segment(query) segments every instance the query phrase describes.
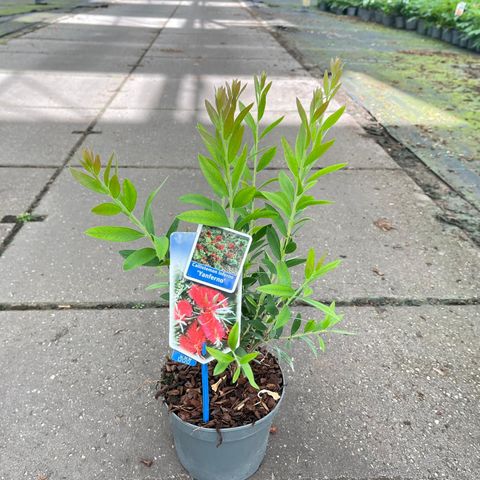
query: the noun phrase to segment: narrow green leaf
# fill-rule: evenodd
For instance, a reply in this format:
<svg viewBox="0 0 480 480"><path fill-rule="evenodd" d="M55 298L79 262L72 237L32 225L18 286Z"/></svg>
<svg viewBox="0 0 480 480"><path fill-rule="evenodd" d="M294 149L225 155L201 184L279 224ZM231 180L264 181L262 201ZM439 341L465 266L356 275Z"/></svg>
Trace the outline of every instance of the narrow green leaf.
<svg viewBox="0 0 480 480"><path fill-rule="evenodd" d="M115 155L113 152L110 156L104 171L103 179L104 177L104 182L107 186L109 185L110 177L110 172L112 163L114 159Z"/></svg>
<svg viewBox="0 0 480 480"><path fill-rule="evenodd" d="M151 284L145 288L148 291L153 290L166 288L169 286L169 282L161 282L157 283Z"/></svg>
<svg viewBox="0 0 480 480"><path fill-rule="evenodd" d="M144 237L144 234L142 232L129 228L125 227L105 226L101 226L97 227L94 227L87 230L84 233L89 236L100 239L113 242L128 242L132 241L137 240Z"/></svg>
<svg viewBox="0 0 480 480"><path fill-rule="evenodd" d="M327 118L323 123L321 127L322 132L325 132L329 130L340 118L344 112L345 110L345 106L342 106L336 111L328 117Z"/></svg>
<svg viewBox="0 0 480 480"><path fill-rule="evenodd" d="M216 365L213 373L215 376L219 375L224 372L227 368L229 366L230 362L220 362L218 361Z"/></svg>
<svg viewBox="0 0 480 480"><path fill-rule="evenodd" d="M225 214L221 214L218 212L209 211L205 210L190 210L177 215L177 218L180 220L191 223L204 224L208 226L225 227L230 227L228 219Z"/></svg>
<svg viewBox="0 0 480 480"><path fill-rule="evenodd" d="M315 267L315 252L313 248L310 248L307 256L307 260L305 266L305 277L306 279L310 279L314 271Z"/></svg>
<svg viewBox="0 0 480 480"><path fill-rule="evenodd" d="M283 298L287 298L292 296L296 292L292 288L284 285L274 284L269 284L258 287L257 286L257 290L264 293L276 296Z"/></svg>
<svg viewBox="0 0 480 480"><path fill-rule="evenodd" d="M282 122L284 118L284 116L283 116L279 118L266 127L262 132L260 136L260 139L264 138L267 134L271 132L274 128Z"/></svg>
<svg viewBox="0 0 480 480"><path fill-rule="evenodd" d="M321 144L313 148L311 152L308 155L305 161L305 166L309 166L317 160L322 156L334 145L335 141L335 139L333 139L329 141Z"/></svg>
<svg viewBox="0 0 480 480"><path fill-rule="evenodd" d="M219 362L230 364L233 360L234 362L234 357L231 355L224 353L217 349L210 347L206 347L208 353L212 356Z"/></svg>
<svg viewBox="0 0 480 480"><path fill-rule="evenodd" d="M117 198L120 194L121 189L118 177L117 175L113 175L111 179L109 185L109 189L112 196L112 197Z"/></svg>
<svg viewBox="0 0 480 480"><path fill-rule="evenodd" d="M252 186L248 186L238 191L234 198L233 203L233 208L240 208L250 204L254 197L256 192L256 188Z"/></svg>
<svg viewBox="0 0 480 480"><path fill-rule="evenodd" d="M169 240L166 236L162 236L160 237L154 236L154 243L156 256L162 261L165 257L168 251L169 245Z"/></svg>
<svg viewBox="0 0 480 480"><path fill-rule="evenodd" d="M153 216L151 207L154 199L158 193L165 183L167 179L165 179L158 188L151 192L145 204L144 210L142 218L142 222L148 232L153 235L155 233Z"/></svg>
<svg viewBox="0 0 480 480"><path fill-rule="evenodd" d="M232 382L235 383L238 381L241 371L241 367L237 366L234 373L232 377Z"/></svg>
<svg viewBox="0 0 480 480"><path fill-rule="evenodd" d="M123 270L126 271L131 270L143 265L151 260L156 256L156 251L152 248L143 248L135 251L125 259L123 266Z"/></svg>
<svg viewBox="0 0 480 480"><path fill-rule="evenodd" d="M280 171L278 178L282 191L290 202L293 202L295 197L295 188L291 180L288 175L284 171Z"/></svg>
<svg viewBox="0 0 480 480"><path fill-rule="evenodd" d="M309 178L309 183L310 181L314 181L316 180L322 176L336 171L344 168L347 164L348 163L340 163L338 164L331 165L329 166L321 169L317 171Z"/></svg>
<svg viewBox="0 0 480 480"><path fill-rule="evenodd" d="M212 160L200 154L199 153L198 158L200 167L203 174L206 180L209 184L213 191L220 197L228 197L228 190L224 180L218 168L212 161Z"/></svg>
<svg viewBox="0 0 480 480"><path fill-rule="evenodd" d="M135 208L137 200L137 192L135 186L128 178L123 181L123 191L122 202L131 213Z"/></svg>
<svg viewBox="0 0 480 480"><path fill-rule="evenodd" d="M269 245L272 251L272 252L277 259L281 259L282 256L280 240L274 228L270 227L267 231L267 234L266 234Z"/></svg>
<svg viewBox="0 0 480 480"><path fill-rule="evenodd" d="M80 171L72 168L69 168L70 172L74 179L83 186L92 191L102 194L106 194L108 193L99 181L91 176L87 175Z"/></svg>
<svg viewBox="0 0 480 480"><path fill-rule="evenodd" d="M253 352L243 356L239 359L239 363L242 365L248 363L256 358L259 354L259 352Z"/></svg>
<svg viewBox="0 0 480 480"><path fill-rule="evenodd" d="M268 166L275 156L276 155L277 147L273 146L263 153L258 162L257 169L258 173L264 169Z"/></svg>
<svg viewBox="0 0 480 480"><path fill-rule="evenodd" d="M240 327L238 322L236 322L231 329L229 334L228 337L228 345L232 351L235 351L239 343L239 336L240 332L239 329Z"/></svg>
<svg viewBox="0 0 480 480"><path fill-rule="evenodd" d="M276 271L278 278L279 283L282 285L291 286L291 276L287 266L285 262L281 261L279 261L276 265Z"/></svg>
<svg viewBox="0 0 480 480"><path fill-rule="evenodd" d="M276 318L274 327L275 329L279 329L286 325L290 319L291 317L291 312L288 306L284 306Z"/></svg>
<svg viewBox="0 0 480 480"><path fill-rule="evenodd" d="M112 203L102 203L92 208L91 212L97 215L108 216L113 216L118 214L121 212L121 208L117 205Z"/></svg>
<svg viewBox="0 0 480 480"><path fill-rule="evenodd" d="M321 351L325 352L326 348L324 340L320 335L318 335L318 339L319 347Z"/></svg>
<svg viewBox="0 0 480 480"><path fill-rule="evenodd" d="M249 364L247 363L248 364L243 364L241 367L245 375L249 381L249 382L255 389L259 389L259 387L255 381L254 377L253 372Z"/></svg>
<svg viewBox="0 0 480 480"><path fill-rule="evenodd" d="M292 336L296 334L299 329L299 328L301 325L301 318L300 314L298 314L292 323L290 334Z"/></svg>

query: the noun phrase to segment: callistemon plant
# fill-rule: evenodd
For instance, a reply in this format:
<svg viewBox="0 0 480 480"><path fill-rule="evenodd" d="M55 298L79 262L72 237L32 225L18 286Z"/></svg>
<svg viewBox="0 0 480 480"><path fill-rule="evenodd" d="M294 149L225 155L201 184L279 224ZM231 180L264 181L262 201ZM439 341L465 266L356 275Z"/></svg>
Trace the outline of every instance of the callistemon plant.
<svg viewBox="0 0 480 480"><path fill-rule="evenodd" d="M314 197L311 192L323 176L343 168L343 163L321 167L321 157L332 147L334 140L325 141L325 136L343 114L344 106L333 112L327 111L340 87L342 67L340 60L333 60L321 86L314 91L309 108L296 101L300 123L294 145L282 136L280 152L276 146L268 145L267 138L282 121L281 117L266 125L263 121L270 85L265 74L254 77L255 101L246 105L240 100L246 86L237 80L216 89L213 102L204 101L211 124L207 126L199 124L198 129L206 149L205 154L198 154L201 171L212 192L211 196L196 194L183 195L178 199L197 208L178 214L167 233L156 232L152 212L152 204L161 187L152 192L146 201L141 217L136 215L137 191L131 179L120 180L116 161L113 155L103 170L99 156L88 150L84 151L81 163L85 171L70 169L74 178L85 187L107 197L108 201L93 208L93 214L110 216L124 214L135 228L120 226L101 226L88 229L85 233L89 236L113 242L147 241L148 246L119 251L124 258L123 270L146 266L157 267L161 277L169 265L169 238L181 221L217 227L225 227L250 234L252 241L242 274L241 329L237 322L228 332L229 353L210 346L207 351L217 360L214 373L219 374L229 368L234 368L233 382L243 374L256 387L251 365L262 349L272 348L280 359L292 365L291 346L294 340L303 340L315 354L325 349L324 336L330 333L346 333L334 327L342 318L336 313L334 303L327 305L314 299L312 286L324 275L338 266L338 260L328 262L311 248L305 255L297 253L296 235L312 221L308 211L330 202ZM195 338L215 337L214 332L202 331L200 321L184 333L183 343L195 352ZM226 254L223 244L212 242L202 254L214 262ZM175 317L180 323L191 314L192 307L187 300L176 307ZM269 166L276 157L282 157L284 169L270 171ZM314 307L315 319L302 313L301 305ZM168 282L151 284L147 289L167 288ZM291 270L299 270L298 281L293 281Z"/></svg>

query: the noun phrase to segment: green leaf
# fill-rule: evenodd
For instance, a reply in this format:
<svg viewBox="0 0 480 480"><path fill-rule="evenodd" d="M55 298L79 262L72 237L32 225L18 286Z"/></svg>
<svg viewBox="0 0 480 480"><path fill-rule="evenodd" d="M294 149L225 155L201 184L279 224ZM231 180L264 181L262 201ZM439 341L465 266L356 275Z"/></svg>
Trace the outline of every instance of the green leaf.
<svg viewBox="0 0 480 480"><path fill-rule="evenodd" d="M316 327L316 323L315 320L310 320L304 324L304 333L308 333L314 331Z"/></svg>
<svg viewBox="0 0 480 480"><path fill-rule="evenodd" d="M291 287L285 285L275 284L269 284L258 287L257 290L264 293L280 297L285 298L291 297L295 292Z"/></svg>
<svg viewBox="0 0 480 480"><path fill-rule="evenodd" d="M274 327L275 329L279 329L286 325L290 319L291 317L291 312L288 306L284 306L276 318L276 319Z"/></svg>
<svg viewBox="0 0 480 480"><path fill-rule="evenodd" d="M211 347L206 347L207 352L217 360L218 362L230 364L233 360L234 362L234 357L219 350Z"/></svg>
<svg viewBox="0 0 480 480"><path fill-rule="evenodd" d="M263 153L258 162L257 168L257 172L259 172L266 168L270 163L276 155L277 147L273 146Z"/></svg>
<svg viewBox="0 0 480 480"><path fill-rule="evenodd" d="M305 278L308 279L311 277L314 271L315 267L315 252L313 248L310 248L307 256L307 260L305 266Z"/></svg>
<svg viewBox="0 0 480 480"><path fill-rule="evenodd" d="M240 208L249 204L250 204L254 197L256 192L256 188L252 186L248 186L238 191L233 200L233 208Z"/></svg>
<svg viewBox="0 0 480 480"><path fill-rule="evenodd" d="M281 137L281 141L284 152L284 156L288 166L291 172L296 176L298 175L298 163L294 153L293 152L288 142L285 137Z"/></svg>
<svg viewBox="0 0 480 480"><path fill-rule="evenodd" d="M309 337L305 336L298 337L307 344L314 355L316 358L318 355L318 353L314 343L313 342Z"/></svg>
<svg viewBox="0 0 480 480"><path fill-rule="evenodd" d="M230 227L228 219L225 214L221 214L218 212L209 211L205 210L190 210L177 215L177 218L180 220L191 223L202 224L209 226L224 227Z"/></svg>
<svg viewBox="0 0 480 480"><path fill-rule="evenodd" d="M318 335L318 339L319 347L321 351L325 352L326 348L325 343L323 339L320 335Z"/></svg>
<svg viewBox="0 0 480 480"><path fill-rule="evenodd" d="M262 192L262 194L268 201L281 210L289 217L291 213L291 205L281 192Z"/></svg>
<svg viewBox="0 0 480 480"><path fill-rule="evenodd" d="M260 136L260 139L264 138L267 134L271 132L274 128L282 122L284 118L284 116L283 116L279 118L266 127L262 132Z"/></svg>
<svg viewBox="0 0 480 480"><path fill-rule="evenodd" d="M280 171L278 178L279 182L280 185L283 192L291 203L293 201L295 197L295 188L291 180L287 174L283 171Z"/></svg>
<svg viewBox="0 0 480 480"><path fill-rule="evenodd" d="M281 259L282 257L280 240L274 228L272 227L267 230L267 234L266 234L268 242L273 254L274 254L277 259Z"/></svg>
<svg viewBox="0 0 480 480"><path fill-rule="evenodd" d="M342 106L336 111L328 117L327 118L323 123L320 129L324 132L328 131L340 118L344 112L345 110L345 106Z"/></svg>
<svg viewBox="0 0 480 480"><path fill-rule="evenodd" d="M302 301L316 308L326 314L331 316L337 320L338 316L335 311L335 309L322 303L310 298L301 298Z"/></svg>
<svg viewBox="0 0 480 480"><path fill-rule="evenodd" d="M255 381L254 377L253 372L249 364L247 363L248 364L243 364L241 367L245 375L249 381L249 382L254 388L259 389L259 387Z"/></svg>
<svg viewBox="0 0 480 480"><path fill-rule="evenodd" d="M279 261L276 265L276 271L278 278L279 283L283 285L290 286L291 286L291 276L287 266L285 262L281 261Z"/></svg>
<svg viewBox="0 0 480 480"><path fill-rule="evenodd" d="M203 195L197 194L187 194L179 197L180 202L187 203L197 205L202 207L208 210L213 210L218 211L223 209L219 203L214 200L207 197Z"/></svg>
<svg viewBox="0 0 480 480"><path fill-rule="evenodd" d="M123 183L123 193L122 202L129 211L132 212L136 206L137 198L137 192L135 187L133 183L129 179L125 179Z"/></svg>
<svg viewBox="0 0 480 480"><path fill-rule="evenodd" d="M242 365L248 363L256 358L259 354L259 352L251 352L253 353L249 353L241 357L240 357L239 361L240 365Z"/></svg>
<svg viewBox="0 0 480 480"><path fill-rule="evenodd" d="M300 265L306 262L306 260L305 258L295 257L286 261L286 264L288 268L294 267L295 266Z"/></svg>
<svg viewBox="0 0 480 480"><path fill-rule="evenodd" d="M314 273L312 277L314 279L316 279L324 275L328 272L335 269L340 265L341 261L342 260L336 260L323 265L321 265L320 268L317 268Z"/></svg>
<svg viewBox="0 0 480 480"><path fill-rule="evenodd" d="M309 183L310 181L314 181L316 180L322 176L336 171L344 168L347 164L348 163L340 163L338 164L331 165L329 166L321 169L317 171L309 178Z"/></svg>
<svg viewBox="0 0 480 480"><path fill-rule="evenodd" d="M161 282L157 283L151 284L145 288L148 291L153 290L166 288L169 286L169 282Z"/></svg>
<svg viewBox="0 0 480 480"><path fill-rule="evenodd" d="M121 189L117 174L116 176L115 174L111 179L109 185L109 189L112 196L112 197L117 198L120 194Z"/></svg>
<svg viewBox="0 0 480 480"><path fill-rule="evenodd" d="M98 227L94 227L86 230L84 233L89 236L100 239L113 242L128 242L132 241L137 240L144 237L144 234L142 232L126 227L104 226L100 226Z"/></svg>
<svg viewBox="0 0 480 480"><path fill-rule="evenodd" d="M121 212L121 208L117 205L112 203L102 203L92 208L91 212L97 215L108 216L113 216L118 214Z"/></svg>
<svg viewBox="0 0 480 480"><path fill-rule="evenodd" d="M217 362L213 374L216 376L224 372L227 368L231 362Z"/></svg>
<svg viewBox="0 0 480 480"><path fill-rule="evenodd" d="M228 197L228 191L227 186L217 166L213 162L213 161L204 156L199 153L198 158L200 167L204 177L209 184L213 191L220 197Z"/></svg>
<svg viewBox="0 0 480 480"><path fill-rule="evenodd" d="M83 186L92 191L102 194L106 194L109 192L102 186L101 182L94 178L81 172L81 171L70 168L70 172L75 180Z"/></svg>
<svg viewBox="0 0 480 480"><path fill-rule="evenodd" d="M110 172L112 163L115 157L115 155L113 152L110 156L110 157L104 171L104 182L107 186L109 185L110 177Z"/></svg>
<svg viewBox="0 0 480 480"><path fill-rule="evenodd" d="M238 322L236 322L231 329L229 334L228 337L228 345L233 352L237 347L239 343L239 329L240 327Z"/></svg>
<svg viewBox="0 0 480 480"><path fill-rule="evenodd" d="M169 245L169 239L165 236L157 237L156 235L154 238L154 243L156 255L160 260L164 259L168 251Z"/></svg>
<svg viewBox="0 0 480 480"><path fill-rule="evenodd" d="M275 218L278 214L272 210L264 209L256 209L251 213L240 219L238 221L235 226L238 229L240 229L251 221L261 218Z"/></svg>
<svg viewBox="0 0 480 480"><path fill-rule="evenodd" d="M151 192L145 204L144 211L142 219L142 222L148 232L153 235L154 233L154 225L153 216L151 208L152 203L158 193L165 183L167 179L165 179L158 188Z"/></svg>
<svg viewBox="0 0 480 480"><path fill-rule="evenodd" d="M160 262L156 255L153 259L142 265L145 267L156 267L160 266ZM124 249L126 250L120 250L118 253L125 259L130 255L136 251L137 250L128 249Z"/></svg>
<svg viewBox="0 0 480 480"><path fill-rule="evenodd" d="M301 326L301 318L300 314L298 314L292 323L290 334L292 337L298 331L300 326Z"/></svg>
<svg viewBox="0 0 480 480"><path fill-rule="evenodd" d="M123 270L126 271L131 270L143 265L151 260L156 257L156 251L152 248L143 248L135 251L125 259L123 266Z"/></svg>
<svg viewBox="0 0 480 480"><path fill-rule="evenodd" d="M335 142L335 140L334 139L319 145L313 148L311 152L308 155L305 162L305 165L308 166L313 163L322 156L332 147Z"/></svg>
<svg viewBox="0 0 480 480"><path fill-rule="evenodd" d="M237 366L234 373L232 377L232 382L235 383L237 382L241 372L241 367Z"/></svg>

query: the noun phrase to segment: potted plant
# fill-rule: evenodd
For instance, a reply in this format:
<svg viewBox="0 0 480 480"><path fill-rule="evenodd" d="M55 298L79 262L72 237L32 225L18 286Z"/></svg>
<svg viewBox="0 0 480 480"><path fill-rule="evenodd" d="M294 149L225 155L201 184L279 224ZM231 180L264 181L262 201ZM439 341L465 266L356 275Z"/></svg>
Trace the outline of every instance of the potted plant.
<svg viewBox="0 0 480 480"><path fill-rule="evenodd" d="M181 222L208 225L208 235L215 229L252 236L241 277L241 285L234 295L241 295L241 322L224 323L227 315L232 313L231 297L207 286L187 282L180 278L170 284L170 291L161 297L175 300L171 316L175 326L182 329L180 343L192 354L209 355L215 360L207 366L190 366L168 360L163 368L159 393L168 407L177 453L182 463L196 480L246 479L257 470L265 454L271 423L285 394L285 380L278 361L292 365L291 347L296 340L303 341L315 354L325 349L325 336L332 333L347 333L335 328L341 320L334 303L325 304L315 300L313 286L323 276L338 266L339 260L328 261L311 249L304 255L297 253L298 232L311 221L307 215L309 211L328 202L313 195L315 186L323 176L343 168L345 164L321 165L322 157L335 141L324 138L342 115L344 106L331 113L327 111L340 87L342 64L338 59L331 62L329 73L325 72L322 87L314 90L309 110L296 99L300 123L294 146L281 137L283 170L266 169L277 155L277 147L265 145L265 139L282 122L282 116L266 126L263 122L270 84L265 74L254 78L255 101L247 105L240 100L246 86L235 80L215 90L214 102L205 101L205 105L211 123L210 127L197 126L208 153L199 155L200 169L212 192L211 197L190 193L180 196L180 201L198 207L178 214L167 231L160 233L155 229L152 206L160 191L160 186L147 197L142 216L137 216L137 188L127 177L122 182L114 155L103 167L99 156L85 149L81 162L82 170L70 169L73 176L81 185L108 199L91 209L94 214L108 217L123 216L132 226L109 225L90 228L85 233L91 237L112 242L143 242L147 244L121 251L124 271L145 266L155 267L162 276L172 263L171 248ZM216 253L234 249L235 245L214 237ZM200 383L207 367L211 375L203 398ZM210 402L210 419L202 417L202 398ZM168 288L168 281L152 284L148 289ZM316 315L302 313L302 305L312 307Z"/></svg>

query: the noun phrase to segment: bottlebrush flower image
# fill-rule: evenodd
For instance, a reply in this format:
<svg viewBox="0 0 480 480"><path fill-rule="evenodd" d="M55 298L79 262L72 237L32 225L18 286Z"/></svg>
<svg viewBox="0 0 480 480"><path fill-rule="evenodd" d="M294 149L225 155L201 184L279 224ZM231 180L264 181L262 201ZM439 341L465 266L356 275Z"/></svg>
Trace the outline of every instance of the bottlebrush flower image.
<svg viewBox="0 0 480 480"><path fill-rule="evenodd" d="M249 240L237 234L219 228L203 226L198 238L193 256L193 260L203 264L208 265L225 272L236 274L240 268L242 260L248 247Z"/></svg>
<svg viewBox="0 0 480 480"><path fill-rule="evenodd" d="M201 355L204 342L205 342L206 338L204 332L196 320L188 328L185 334L180 336L179 341L179 345L184 349L192 354Z"/></svg>

